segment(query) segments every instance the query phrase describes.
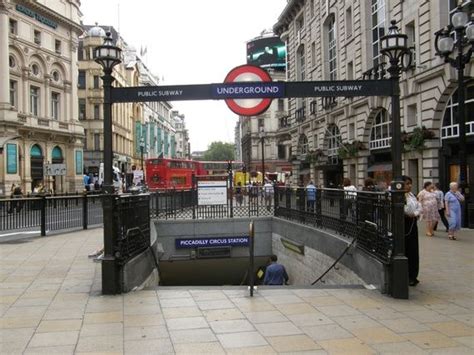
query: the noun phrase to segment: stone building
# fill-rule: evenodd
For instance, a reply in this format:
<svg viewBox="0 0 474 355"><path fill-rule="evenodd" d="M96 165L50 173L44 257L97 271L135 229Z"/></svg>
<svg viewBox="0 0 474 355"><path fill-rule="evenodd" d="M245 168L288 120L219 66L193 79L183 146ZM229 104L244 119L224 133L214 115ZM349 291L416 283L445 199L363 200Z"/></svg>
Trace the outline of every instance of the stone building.
<svg viewBox="0 0 474 355"><path fill-rule="evenodd" d="M456 116L457 104L457 77L454 70L440 58L435 55L434 33L448 24L456 4L455 0L366 0L289 0L274 27L274 31L286 42L288 57L287 80L345 80L381 77L387 69L386 60L380 54L380 39L387 31L391 20L395 20L402 33L406 33L414 54L412 65L403 72L401 80L401 109L404 149L402 166L404 173L414 178L414 190L420 190L424 181L440 181L445 190L449 182L458 180L459 167L457 155L458 127ZM328 186L339 185L343 177L350 177L355 185L361 186L366 176L372 176L382 185L391 182L391 132L390 99L379 97L361 98L291 99L289 103L290 120L287 127L278 131L278 135L291 137L294 183L303 183L313 178L318 184ZM470 172L474 171L474 83L469 78L466 103L468 112L467 132ZM466 76L474 77L474 67L471 62L466 69ZM474 186L474 173L469 176L471 186ZM472 1L464 1L465 7L472 6Z"/></svg>
<svg viewBox="0 0 474 355"><path fill-rule="evenodd" d="M103 85L101 77L103 73L100 65L94 61L93 54L95 48L103 43L106 31L110 31L115 44L126 52L128 45L113 27L103 26L89 26L85 25L83 34L80 39L78 56L79 60L79 68L78 83L79 89L78 96L79 118L84 127L85 134L84 149L84 169L86 174L98 174L100 165L103 161L104 138L103 127ZM143 108L141 104L131 103L121 103L112 106L113 155L113 164L125 173L129 171L134 162L134 121L142 116ZM114 67L113 74L115 81L113 85L117 87L137 86L139 81L139 73L137 65L128 65L124 62Z"/></svg>
<svg viewBox="0 0 474 355"><path fill-rule="evenodd" d="M43 185L45 189L58 193L78 191L82 191L82 175L84 131L79 121L77 101L77 58L78 38L82 31L80 24L80 0L60 1L44 0L34 1L0 0L0 195L9 194L12 184L21 185L23 192L31 192L36 185ZM52 163L61 164L55 172L48 168Z"/></svg>
<svg viewBox="0 0 474 355"><path fill-rule="evenodd" d="M189 132L186 128L185 119L185 115L178 112L180 111L173 110L172 113L172 118L174 119L175 135L175 146L176 144L175 153L175 157L181 159L191 159L190 145Z"/></svg>

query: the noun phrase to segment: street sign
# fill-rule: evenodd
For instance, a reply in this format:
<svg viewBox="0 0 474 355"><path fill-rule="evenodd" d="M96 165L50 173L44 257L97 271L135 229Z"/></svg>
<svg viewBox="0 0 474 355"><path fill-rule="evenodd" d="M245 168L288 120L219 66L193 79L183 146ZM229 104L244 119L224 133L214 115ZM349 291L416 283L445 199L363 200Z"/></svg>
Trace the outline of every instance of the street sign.
<svg viewBox="0 0 474 355"><path fill-rule="evenodd" d="M45 168L44 173L45 176L65 176L66 174L66 164L45 164Z"/></svg>
<svg viewBox="0 0 474 355"><path fill-rule="evenodd" d="M223 180L224 181L198 181L198 206L209 205L225 205L227 202L227 181Z"/></svg>
<svg viewBox="0 0 474 355"><path fill-rule="evenodd" d="M268 73L263 69L257 66L249 65L242 65L231 70L225 78L224 83L240 83L240 85L234 88L240 93L248 92L253 90L256 98L225 99L226 103L230 110L239 115L244 116L253 116L261 114L267 110L271 103L271 98L264 98L267 97L283 97L284 93L284 87L283 85L271 83L272 79ZM268 96L270 91L277 96ZM253 82L252 85L245 84L245 82ZM272 85L263 84L264 82L274 84ZM261 94L257 94L257 89ZM258 82L262 82L262 84L258 84Z"/></svg>
<svg viewBox="0 0 474 355"><path fill-rule="evenodd" d="M390 80L384 79L386 80L361 80L343 81L293 82L286 82L286 97L346 97L369 96L389 96L393 94L393 82Z"/></svg>

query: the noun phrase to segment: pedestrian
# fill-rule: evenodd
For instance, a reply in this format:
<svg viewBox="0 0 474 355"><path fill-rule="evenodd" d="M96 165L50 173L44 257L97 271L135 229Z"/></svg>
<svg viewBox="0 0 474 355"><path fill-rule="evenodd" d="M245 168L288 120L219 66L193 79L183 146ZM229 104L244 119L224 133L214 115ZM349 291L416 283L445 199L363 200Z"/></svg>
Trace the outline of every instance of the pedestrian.
<svg viewBox="0 0 474 355"><path fill-rule="evenodd" d="M270 259L270 263L265 270L264 285L279 285L288 284L289 277L284 266L276 262L278 259L276 255L271 255Z"/></svg>
<svg viewBox="0 0 474 355"><path fill-rule="evenodd" d="M85 174L83 176L83 181L84 187L86 191L90 191L90 179L89 175Z"/></svg>
<svg viewBox="0 0 474 355"><path fill-rule="evenodd" d="M455 240L457 239L455 235L461 228L461 213L462 215L461 203L465 200L463 195L458 191L458 184L455 182L451 182L449 186L451 190L447 192L445 196L445 213L449 224L448 237L451 240Z"/></svg>
<svg viewBox="0 0 474 355"><path fill-rule="evenodd" d="M263 185L263 190L266 208L269 210L272 204L272 202L274 198L274 187L272 183L267 179L264 186Z"/></svg>
<svg viewBox="0 0 474 355"><path fill-rule="evenodd" d="M418 231L417 221L422 211L422 207L413 193L411 192L412 188L412 179L407 176L403 176L402 179L405 185L405 199L404 214L405 236L405 253L408 260L408 266L409 286L416 286L419 282L418 278L419 268L419 254Z"/></svg>
<svg viewBox="0 0 474 355"><path fill-rule="evenodd" d="M436 193L438 206L438 213L442 222L446 228L446 232L448 232L449 228L449 224L445 216L445 212L444 195L443 191L442 191L439 183L435 183L435 188L434 192ZM437 229L438 222L437 222L434 227L434 231L438 230Z"/></svg>
<svg viewBox="0 0 474 355"><path fill-rule="evenodd" d="M434 186L431 181L424 182L424 187L422 191L418 195L418 200L421 204L422 208L422 217L426 223L426 236L433 237L434 233L434 227L437 222L439 217L438 208L438 204L434 190Z"/></svg>
<svg viewBox="0 0 474 355"><path fill-rule="evenodd" d="M241 183L239 180L235 189L236 201L239 206L241 206L243 201L243 195Z"/></svg>
<svg viewBox="0 0 474 355"><path fill-rule="evenodd" d="M364 180L364 188L363 186L362 191L375 191L375 184L374 180L370 177L369 177Z"/></svg>
<svg viewBox="0 0 474 355"><path fill-rule="evenodd" d="M349 210L352 217L353 218L355 217L355 213L353 209L354 204L357 197L357 188L352 184L350 179L348 178L344 178L343 181L343 188L345 192L344 195L344 204L345 208L344 212L346 216L349 215Z"/></svg>
<svg viewBox="0 0 474 355"><path fill-rule="evenodd" d="M21 187L14 184L12 184L11 191L11 196L10 196L12 200L10 203L10 207L7 212L8 213L13 213L14 209L16 212L20 212L23 206L23 202L21 201L15 201L15 199L19 199L22 198L23 194Z"/></svg>
<svg viewBox="0 0 474 355"><path fill-rule="evenodd" d="M312 212L314 212L314 209L316 197L316 187L313 182L314 181L310 181L308 185L306 187L307 205L307 209Z"/></svg>

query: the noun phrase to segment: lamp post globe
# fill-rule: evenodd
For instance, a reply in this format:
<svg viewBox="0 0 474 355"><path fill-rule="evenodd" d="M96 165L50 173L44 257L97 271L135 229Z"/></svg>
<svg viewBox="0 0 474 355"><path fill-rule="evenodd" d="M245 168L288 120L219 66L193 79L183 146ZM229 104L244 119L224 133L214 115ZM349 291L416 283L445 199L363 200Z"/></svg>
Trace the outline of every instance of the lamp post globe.
<svg viewBox="0 0 474 355"><path fill-rule="evenodd" d="M112 75L112 71L115 66L121 63L121 58L122 52L120 48L114 45L110 32L107 32L103 45L96 47L94 51L94 60L102 66L104 74L102 77L104 92L103 112L104 122L104 177L103 190L105 194L103 201L104 246L104 257L102 263L102 290L103 294L118 294L122 292L121 285L120 274L114 251L118 233L118 228L114 222L115 194L115 190L113 184L113 157L112 134L112 102L111 98L112 84L115 79Z"/></svg>

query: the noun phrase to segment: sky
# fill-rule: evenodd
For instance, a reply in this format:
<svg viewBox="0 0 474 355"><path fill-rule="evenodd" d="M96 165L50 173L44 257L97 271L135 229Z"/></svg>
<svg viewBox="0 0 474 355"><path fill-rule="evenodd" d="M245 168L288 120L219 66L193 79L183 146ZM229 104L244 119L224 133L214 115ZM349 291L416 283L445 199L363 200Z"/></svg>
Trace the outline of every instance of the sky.
<svg viewBox="0 0 474 355"><path fill-rule="evenodd" d="M259 35L265 29L271 29L286 5L287 0L100 0L82 0L83 24L91 25L95 23L114 26L129 45L134 46L139 53L141 48L147 47L147 53L144 59L146 64L160 79L164 78L163 85L220 83L231 69L246 63L246 42ZM206 150L209 144L214 141L234 142L234 132L237 116L228 109L224 101L176 101L171 104L186 116L186 125L190 132L191 151Z"/></svg>

